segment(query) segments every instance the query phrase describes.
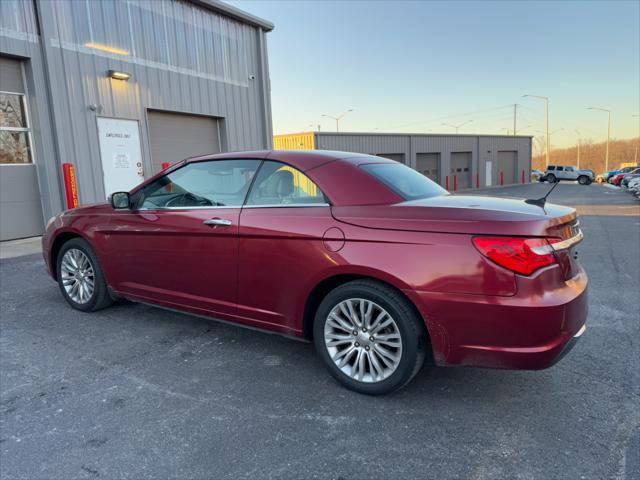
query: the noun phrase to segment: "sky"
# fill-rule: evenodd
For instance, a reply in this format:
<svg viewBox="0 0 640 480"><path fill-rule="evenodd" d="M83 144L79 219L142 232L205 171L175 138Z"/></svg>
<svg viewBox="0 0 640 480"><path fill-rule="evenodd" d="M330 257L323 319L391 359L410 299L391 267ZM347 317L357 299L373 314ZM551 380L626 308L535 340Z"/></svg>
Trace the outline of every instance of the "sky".
<svg viewBox="0 0 640 480"><path fill-rule="evenodd" d="M517 104L517 131L523 135L540 135L544 128L544 101L533 98L523 98L524 93L549 97L551 142L554 147L574 146L578 139L606 140L607 113L587 109L590 105L612 110L612 139L640 136L640 86L640 1L370 1L240 0L227 2L275 24L275 30L267 35L271 86L274 134L314 130L335 131L335 122L322 114L337 116L351 108L340 122L340 131L443 133L455 132L453 125L466 124L459 128L460 133L503 134L513 130L513 103Z"/></svg>

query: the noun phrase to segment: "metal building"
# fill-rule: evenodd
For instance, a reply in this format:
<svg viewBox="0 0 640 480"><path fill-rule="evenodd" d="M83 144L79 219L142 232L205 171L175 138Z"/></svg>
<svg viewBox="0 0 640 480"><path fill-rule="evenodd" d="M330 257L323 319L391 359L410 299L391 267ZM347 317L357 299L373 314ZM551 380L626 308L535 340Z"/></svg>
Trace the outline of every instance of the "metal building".
<svg viewBox="0 0 640 480"><path fill-rule="evenodd" d="M274 149L315 149L357 152L381 156L403 163L419 171L449 190L460 190L495 185L529 182L532 157L532 137L528 136L413 134L353 133L309 132L297 134L277 135L274 138Z"/></svg>
<svg viewBox="0 0 640 480"><path fill-rule="evenodd" d="M71 163L74 167L80 204L102 201L114 190L127 190L160 169L163 162L172 162L193 155L235 150L271 148L272 141L271 113L266 42L266 33L273 29L273 24L215 0L0 0L0 240L41 234L45 219L67 207L62 164Z"/></svg>

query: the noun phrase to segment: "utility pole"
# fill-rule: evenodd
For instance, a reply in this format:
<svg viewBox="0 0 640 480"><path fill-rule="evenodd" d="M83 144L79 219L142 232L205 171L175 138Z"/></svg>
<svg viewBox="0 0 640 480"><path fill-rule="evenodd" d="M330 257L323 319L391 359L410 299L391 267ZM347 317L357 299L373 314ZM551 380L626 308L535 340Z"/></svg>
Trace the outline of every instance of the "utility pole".
<svg viewBox="0 0 640 480"><path fill-rule="evenodd" d="M514 104L513 107L514 107L513 114L513 135L516 136L517 128L517 108L518 104Z"/></svg>
<svg viewBox="0 0 640 480"><path fill-rule="evenodd" d="M336 132L339 132L339 121L348 113L353 111L353 109L348 109L340 115L336 117L331 115L323 114L321 116L329 118L334 120L336 124Z"/></svg>
<svg viewBox="0 0 640 480"><path fill-rule="evenodd" d="M548 107L549 103L549 97L527 94L522 97L530 97L537 98L541 99L545 101L545 120L546 142L546 168L549 164L550 150L549 117L549 111Z"/></svg>
<svg viewBox="0 0 640 480"><path fill-rule="evenodd" d="M608 113L608 117L607 140L606 144L605 165L605 171L608 172L609 170L609 145L610 141L611 123L611 112L610 110L598 107L588 107L589 110L596 110L603 111Z"/></svg>

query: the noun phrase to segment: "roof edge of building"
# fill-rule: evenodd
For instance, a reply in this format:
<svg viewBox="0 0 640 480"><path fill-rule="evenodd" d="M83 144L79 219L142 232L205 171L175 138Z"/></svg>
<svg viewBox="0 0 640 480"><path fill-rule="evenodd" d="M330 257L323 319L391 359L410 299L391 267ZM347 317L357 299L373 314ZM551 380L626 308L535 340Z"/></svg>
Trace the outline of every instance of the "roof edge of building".
<svg viewBox="0 0 640 480"><path fill-rule="evenodd" d="M264 19L251 14L245 11L223 2L219 0L188 0L190 2L225 15L232 18L260 28L266 31L271 31L275 28L274 24Z"/></svg>
<svg viewBox="0 0 640 480"><path fill-rule="evenodd" d="M401 133L367 132L341 132L319 131L309 131L305 132L289 133L278 134L274 134L274 137L280 137L311 134L341 136L413 136L424 137L428 136L435 137L492 137L515 138L533 138L533 135L518 135L496 134L472 134L462 133L458 134L452 133Z"/></svg>

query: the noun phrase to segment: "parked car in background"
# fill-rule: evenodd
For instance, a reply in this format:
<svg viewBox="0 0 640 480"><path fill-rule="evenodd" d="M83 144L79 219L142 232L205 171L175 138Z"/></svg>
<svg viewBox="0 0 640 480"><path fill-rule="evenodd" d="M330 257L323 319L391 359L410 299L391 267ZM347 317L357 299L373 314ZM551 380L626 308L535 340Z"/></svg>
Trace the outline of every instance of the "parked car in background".
<svg viewBox="0 0 640 480"><path fill-rule="evenodd" d="M579 170L573 166L561 166L549 165L543 175L539 180L542 181L547 181L553 183L560 181L577 181L582 185L587 185L593 182L595 178L593 172L590 170Z"/></svg>
<svg viewBox="0 0 640 480"><path fill-rule="evenodd" d="M640 176L631 179L628 184L628 190L633 193L637 196L640 197Z"/></svg>
<svg viewBox="0 0 640 480"><path fill-rule="evenodd" d="M619 173L613 176L612 176L609 183L616 186L620 186L620 183L622 179L625 175L625 173Z"/></svg>
<svg viewBox="0 0 640 480"><path fill-rule="evenodd" d="M628 173L637 168L639 167L637 166L628 166L617 170L609 171L607 175L606 180L608 183L612 183L615 176L621 174Z"/></svg>
<svg viewBox="0 0 640 480"><path fill-rule="evenodd" d="M611 178L610 183L616 186L621 186L622 181L627 175L640 172L640 169L635 168L637 169L632 169L625 172L621 172L615 175Z"/></svg>
<svg viewBox="0 0 640 480"><path fill-rule="evenodd" d="M438 365L465 365L536 370L551 366L566 354L585 330L588 279L573 250L582 239L576 209L532 200L450 195L443 188L411 168L381 157L341 152L262 151L229 153L182 160L127 192L112 193L109 203L92 205L63 212L49 220L42 240L45 263L69 306L89 313L109 306L119 297L311 340L330 374L350 389L369 394L382 394L401 388L416 375L428 355Z"/></svg>
<svg viewBox="0 0 640 480"><path fill-rule="evenodd" d="M630 180L632 179L640 176L640 168L637 168L628 173L623 176L620 182L620 186L625 188L627 187Z"/></svg>

